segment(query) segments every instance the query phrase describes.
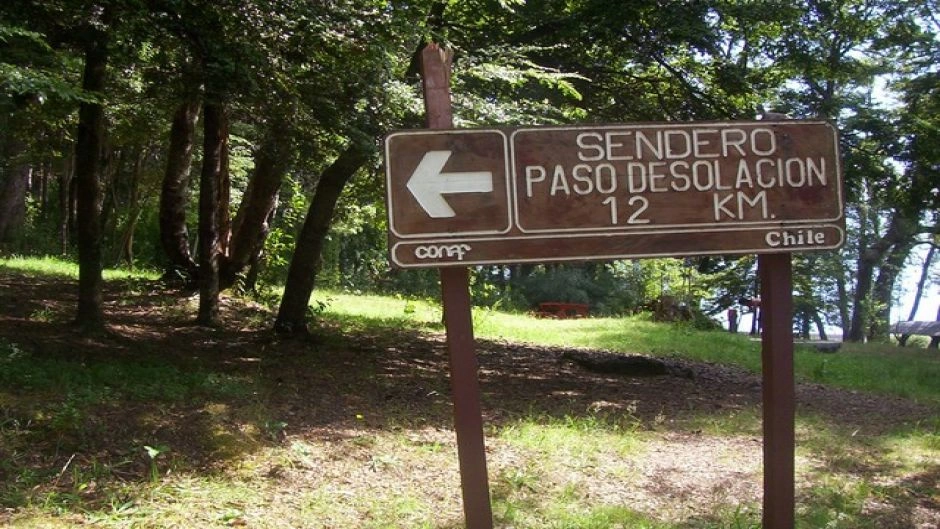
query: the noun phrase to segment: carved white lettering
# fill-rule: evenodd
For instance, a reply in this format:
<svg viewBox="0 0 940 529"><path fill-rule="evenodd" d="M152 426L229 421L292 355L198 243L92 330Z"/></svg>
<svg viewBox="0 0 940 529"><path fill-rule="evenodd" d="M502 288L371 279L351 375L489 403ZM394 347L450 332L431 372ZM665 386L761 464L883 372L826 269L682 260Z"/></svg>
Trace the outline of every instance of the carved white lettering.
<svg viewBox="0 0 940 529"><path fill-rule="evenodd" d="M712 158L720 156L718 152L707 152L707 147L714 143L704 136L709 135L717 135L718 131L717 129L694 129L692 133L693 137L693 149L695 158Z"/></svg>
<svg viewBox="0 0 940 529"><path fill-rule="evenodd" d="M541 166L526 166L525 171L526 188L527 196L529 198L533 197L533 184L537 182L541 182L545 180L546 176L546 170Z"/></svg>
<svg viewBox="0 0 940 529"><path fill-rule="evenodd" d="M749 213L754 210L758 211L760 219L768 219L773 217L769 211L767 195L766 191L761 191L752 197L746 193L741 191L736 191L723 196L718 193L713 193L713 212L715 221L726 220L746 220L755 216ZM735 206L736 210L728 209Z"/></svg>
<svg viewBox="0 0 940 529"><path fill-rule="evenodd" d="M602 140L603 138L601 134L596 132L587 132L579 134L576 138L576 143L580 149L578 153L578 158L582 161L598 161L604 158L605 153L604 149L601 145L591 142L591 140ZM595 151L597 154L591 154L584 151Z"/></svg>
<svg viewBox="0 0 940 529"><path fill-rule="evenodd" d="M471 250L471 246L467 244L453 244L451 245L424 245L416 247L414 253L416 258L422 260L433 259L452 258L456 257L457 261L463 261L465 254Z"/></svg>
<svg viewBox="0 0 940 529"><path fill-rule="evenodd" d="M571 194L563 166L561 165L556 165L554 170L552 184L550 192L550 196L555 196L558 191L563 191L566 196Z"/></svg>
<svg viewBox="0 0 940 529"><path fill-rule="evenodd" d="M772 129L758 128L751 131L750 138L750 146L753 153L759 156L771 156L776 150L776 136ZM761 147L762 145L766 145L766 147Z"/></svg>
<svg viewBox="0 0 940 529"><path fill-rule="evenodd" d="M632 135L632 132L608 132L605 134L606 146L606 156L608 161L627 160L632 160L634 156L626 154L618 154L626 144L617 142L614 140L618 137L623 137Z"/></svg>
<svg viewBox="0 0 940 529"><path fill-rule="evenodd" d="M825 244L825 233L811 228L807 229L776 231L768 232L765 236L765 242L768 246L773 248L782 247L807 246L820 246Z"/></svg>

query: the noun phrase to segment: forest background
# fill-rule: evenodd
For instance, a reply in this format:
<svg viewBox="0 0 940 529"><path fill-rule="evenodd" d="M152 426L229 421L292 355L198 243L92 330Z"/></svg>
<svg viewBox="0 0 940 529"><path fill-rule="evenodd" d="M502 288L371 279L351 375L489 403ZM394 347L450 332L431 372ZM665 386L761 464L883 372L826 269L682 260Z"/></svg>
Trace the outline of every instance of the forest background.
<svg viewBox="0 0 940 529"><path fill-rule="evenodd" d="M940 240L940 22L936 0L748 1L467 0L449 1L130 0L126 1L7 0L0 5L0 240L4 254L69 256L80 262L76 321L91 332L104 328L102 267L120 265L165 270L165 277L199 289L198 322L218 322L220 289L252 292L278 306L275 330L286 333L307 332L313 287L436 297L435 271L396 271L387 266L380 141L389 131L423 126L417 54L427 42L437 41L454 52L453 89L456 126L751 119L771 110L791 117L830 119L839 128L846 190L847 242L842 250L794 256L795 325L805 335L839 326L850 341L886 340L892 321L914 319L924 296L940 279L934 262ZM717 315L757 295L755 257L743 256L553 265L490 266L474 268L471 288L475 304L527 311L544 300L589 303L594 314L623 314L649 309L667 299ZM896 310L903 294L913 302L909 315ZM900 279L906 272L914 281L905 295Z"/></svg>

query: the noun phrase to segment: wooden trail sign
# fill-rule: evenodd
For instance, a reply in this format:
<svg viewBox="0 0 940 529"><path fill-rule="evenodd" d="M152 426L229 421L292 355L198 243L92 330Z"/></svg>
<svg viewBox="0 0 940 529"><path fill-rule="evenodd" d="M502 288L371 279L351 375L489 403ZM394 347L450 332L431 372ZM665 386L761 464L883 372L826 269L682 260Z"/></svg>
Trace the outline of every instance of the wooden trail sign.
<svg viewBox="0 0 940 529"><path fill-rule="evenodd" d="M477 361L474 346L467 265L733 253L757 253L761 295L765 303L762 343L764 466L763 528L793 529L795 521L794 450L794 412L792 262L789 252L840 247L844 239L842 180L836 130L826 122L809 121L681 123L476 130L451 130L450 56L432 42L422 51L422 71L428 130L393 133L385 141L390 259L398 267L439 267L440 271L465 519L467 529L493 529L488 483Z"/></svg>
<svg viewBox="0 0 940 529"><path fill-rule="evenodd" d="M787 252L838 248L844 239L842 179L836 130L827 122L793 120L639 124L395 132L385 142L390 260L401 268L620 258Z"/></svg>

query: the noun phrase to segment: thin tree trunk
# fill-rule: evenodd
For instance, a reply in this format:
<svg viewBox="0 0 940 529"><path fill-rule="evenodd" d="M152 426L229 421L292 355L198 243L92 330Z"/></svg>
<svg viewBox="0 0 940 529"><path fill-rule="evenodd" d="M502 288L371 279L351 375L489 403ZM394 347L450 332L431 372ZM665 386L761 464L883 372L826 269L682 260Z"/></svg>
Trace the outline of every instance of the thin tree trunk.
<svg viewBox="0 0 940 529"><path fill-rule="evenodd" d="M26 199L32 168L24 164L19 164L6 174L6 178L0 181L0 242L10 241L19 233L25 221L26 209Z"/></svg>
<svg viewBox="0 0 940 529"><path fill-rule="evenodd" d="M851 326L845 340L853 342L864 342L866 335L865 330L870 320L871 302L871 292L875 263L875 252L868 250L865 251L873 256L859 259L855 294L853 298Z"/></svg>
<svg viewBox="0 0 940 529"><path fill-rule="evenodd" d="M140 204L140 183L143 165L148 152L139 146L135 154L133 168L129 184L128 197L128 217L121 230L120 242L116 250L117 254L115 260L118 265L122 262L132 268L134 264L134 254L133 250L134 234L143 209Z"/></svg>
<svg viewBox="0 0 940 529"><path fill-rule="evenodd" d="M307 309L315 282L324 241L329 229L337 201L347 181L367 161L367 152L359 145L351 145L327 168L321 176L309 208L291 260L283 296L274 327L276 332L286 334L303 334L307 332Z"/></svg>
<svg viewBox="0 0 940 529"><path fill-rule="evenodd" d="M908 317L906 321L914 321L916 317L926 284L930 274L930 269L937 250L937 245L931 245L926 256L923 264L920 278L917 284L912 307Z"/></svg>
<svg viewBox="0 0 940 529"><path fill-rule="evenodd" d="M851 319L849 311L849 305L850 301L848 292L845 265L841 255L837 252L831 257L835 259L836 275L835 279L837 292L837 305L839 317L839 323L843 340L851 325Z"/></svg>
<svg viewBox="0 0 940 529"><path fill-rule="evenodd" d="M825 325L818 311L813 310L811 314L812 321L813 321L817 329L820 340L824 341L828 341L828 336L825 329Z"/></svg>
<svg viewBox="0 0 940 529"><path fill-rule="evenodd" d="M46 162L42 167L39 176L39 191L40 215L45 218L48 213L49 199L49 181L53 173L51 162Z"/></svg>
<svg viewBox="0 0 940 529"><path fill-rule="evenodd" d="M255 156L255 166L234 221L228 255L221 260L221 277L222 285L227 287L233 284L237 276L253 263L259 256L270 228L269 223L270 215L276 206L280 188L290 163L290 147L284 124L275 123L271 126Z"/></svg>
<svg viewBox="0 0 940 529"><path fill-rule="evenodd" d="M98 102L82 102L79 108L79 120L76 141L75 177L77 202L77 229L79 272L79 286L76 322L85 332L96 332L104 329L101 230L101 188L100 175L104 136L105 117L103 105ZM88 93L103 93L106 77L106 68L108 58L104 34L97 33L86 45L82 88Z"/></svg>
<svg viewBox="0 0 940 529"><path fill-rule="evenodd" d="M77 240L78 226L78 185L76 175L77 169L73 169L73 176L69 184L69 193L68 198L69 202L68 215L68 229L70 233L76 234L76 238Z"/></svg>
<svg viewBox="0 0 940 529"><path fill-rule="evenodd" d="M26 217L26 199L30 186L32 169L24 156L28 148L25 138L27 134L26 122L30 119L26 111L28 103L14 99L13 105L0 115L0 242L13 241L20 232Z"/></svg>
<svg viewBox="0 0 940 529"><path fill-rule="evenodd" d="M161 190L159 210L160 244L169 261L171 266L184 271L191 277L197 276L197 267L191 253L186 222L186 212L188 201L188 190L193 152L194 133L199 112L199 104L195 101L186 101L179 106L173 117L170 133L170 142L167 154L167 164Z"/></svg>
<svg viewBox="0 0 940 529"><path fill-rule="evenodd" d="M103 150L100 177L102 187L101 226L103 237L112 240L115 232L120 202L117 192L117 185L118 175L122 174L122 170L126 157L126 151L122 149L116 150L106 145Z"/></svg>
<svg viewBox="0 0 940 529"><path fill-rule="evenodd" d="M122 233L119 247L117 261L119 265L122 261L129 267L134 267L134 235L142 213L144 209L136 205L130 212Z"/></svg>
<svg viewBox="0 0 940 529"><path fill-rule="evenodd" d="M859 206L859 245L856 272L856 284L852 301L852 314L850 326L845 331L844 341L861 342L865 339L864 330L868 320L867 312L869 303L869 299L875 264L880 255L868 248L868 221L869 211L867 205L863 204Z"/></svg>
<svg viewBox="0 0 940 529"><path fill-rule="evenodd" d="M252 257L251 262L249 263L245 277L244 286L246 292L253 292L257 293L257 282L260 274L261 264L261 255L260 253Z"/></svg>
<svg viewBox="0 0 940 529"><path fill-rule="evenodd" d="M70 227L70 222L72 207L71 194L70 190L72 186L74 171L74 154L68 154L63 160L63 169L59 181L59 187L58 194L60 215L58 232L59 236L60 251L62 255L68 254Z"/></svg>
<svg viewBox="0 0 940 529"><path fill-rule="evenodd" d="M808 311L804 310L800 316L799 322L800 328L800 335L803 340L810 340L811 334L811 323L809 313Z"/></svg>
<svg viewBox="0 0 940 529"><path fill-rule="evenodd" d="M911 237L892 245L879 271L873 287L872 298L875 306L874 319L870 322L868 339L872 341L877 340L887 340L890 333L890 314L893 303L892 294L897 279L910 252L913 243Z"/></svg>
<svg viewBox="0 0 940 529"><path fill-rule="evenodd" d="M224 106L220 102L205 102L203 107L204 133L203 162L200 177L199 204L199 238L198 243L200 296L197 323L205 325L217 325L219 321L219 249L219 189L223 172L224 153L228 139L227 118Z"/></svg>
<svg viewBox="0 0 940 529"><path fill-rule="evenodd" d="M927 348L932 348L936 349L940 348L940 337L933 336L935 337L931 337L931 340ZM938 307L937 315L936 317L936 321L940 321L940 307Z"/></svg>
<svg viewBox="0 0 940 529"><path fill-rule="evenodd" d="M228 255L232 228L232 223L229 208L230 204L231 188L229 165L228 132L228 123L226 118L224 135L225 147L220 151L217 197L217 205L218 247L220 262L223 257Z"/></svg>

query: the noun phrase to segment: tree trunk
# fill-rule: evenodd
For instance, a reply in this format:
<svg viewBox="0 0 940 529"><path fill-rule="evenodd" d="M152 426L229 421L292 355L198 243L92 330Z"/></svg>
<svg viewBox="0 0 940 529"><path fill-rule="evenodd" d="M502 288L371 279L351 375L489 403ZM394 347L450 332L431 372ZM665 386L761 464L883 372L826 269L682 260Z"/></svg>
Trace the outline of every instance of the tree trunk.
<svg viewBox="0 0 940 529"><path fill-rule="evenodd" d="M809 312L810 311L804 310L800 316L799 321L800 335L803 340L810 340L811 336L811 322Z"/></svg>
<svg viewBox="0 0 940 529"><path fill-rule="evenodd" d="M68 212L68 229L69 233L76 234L75 238L77 239L78 227L78 184L75 175L76 169L73 168L73 173L72 178L69 184L69 191L68 200L70 205ZM77 163L77 160L72 164ZM68 253L67 251L63 253Z"/></svg>
<svg viewBox="0 0 940 529"><path fill-rule="evenodd" d="M27 190L32 170L30 166L23 164L16 164L0 182L0 242L9 242L19 233L24 224L26 212L26 202Z"/></svg>
<svg viewBox="0 0 940 529"><path fill-rule="evenodd" d="M26 216L26 201L33 169L26 161L25 156L28 146L25 139L28 135L25 124L30 118L25 110L29 103L17 102L15 97L12 108L6 108L0 117L0 242L13 241L23 226Z"/></svg>
<svg viewBox="0 0 940 529"><path fill-rule="evenodd" d="M931 337L931 340L927 348L932 348L936 349L940 348L940 337L933 336L935 337ZM937 315L936 317L936 321L940 321L940 307L938 307Z"/></svg>
<svg viewBox="0 0 940 529"><path fill-rule="evenodd" d="M912 307L909 315L906 321L914 321L916 317L926 284L930 274L930 269L937 250L937 246L932 244L929 249L923 264L920 278L917 284Z"/></svg>
<svg viewBox="0 0 940 529"><path fill-rule="evenodd" d="M853 306L853 318L849 341L863 341L867 327L877 323L872 321L873 309L879 310L876 314L888 324L884 311L890 308L890 296L895 280L912 245L918 225L916 216L917 212L912 213L895 210L885 231L868 249L861 248L857 275L858 279ZM887 326L882 332L870 332L872 337L887 336ZM879 263L883 263L877 281L875 281L874 272Z"/></svg>
<svg viewBox="0 0 940 529"><path fill-rule="evenodd" d="M79 273L79 286L76 322L85 332L96 332L104 329L101 230L101 192L100 177L102 153L104 145L104 132L105 120L103 104L97 102L82 102L79 108L79 119L76 139L75 172L77 207L77 230ZM106 77L106 69L108 57L104 34L96 33L85 46L85 62L82 87L86 92L103 94Z"/></svg>
<svg viewBox="0 0 940 529"><path fill-rule="evenodd" d="M185 271L191 277L197 276L197 267L190 250L186 220L186 212L188 201L188 189L193 152L194 133L199 111L199 104L195 101L188 101L181 104L174 114L171 127L169 148L167 154L167 164L162 185L159 208L160 244L169 261L170 267Z"/></svg>
<svg viewBox="0 0 940 529"><path fill-rule="evenodd" d="M38 191L40 208L39 209L40 215L44 218L48 215L49 209L49 181L53 173L52 170L52 163L47 161L42 167L37 178L38 182Z"/></svg>
<svg viewBox="0 0 940 529"><path fill-rule="evenodd" d="M219 238L219 190L224 170L222 165L226 157L223 154L228 144L228 129L226 112L223 104L210 100L203 105L204 132L203 159L200 177L199 202L199 237L198 244L199 266L199 305L197 323L204 325L217 325L219 321L219 257L220 253Z"/></svg>
<svg viewBox="0 0 940 529"><path fill-rule="evenodd" d="M121 233L120 243L118 247L117 264L124 263L129 267L134 267L134 235L142 213L144 208L138 206L134 206L129 213L127 222L125 224Z"/></svg>
<svg viewBox="0 0 940 529"><path fill-rule="evenodd" d="M217 207L218 249L220 262L223 257L228 255L232 226L231 217L229 212L231 189L231 183L229 167L228 130L228 123L226 118L224 135L225 147L220 151L217 197Z"/></svg>
<svg viewBox="0 0 940 529"><path fill-rule="evenodd" d="M117 193L116 183L126 160L126 150L122 149L117 150L108 145L102 152L100 175L99 179L102 189L101 221L100 221L103 239L112 240L115 232L120 203Z"/></svg>
<svg viewBox="0 0 940 529"><path fill-rule="evenodd" d="M115 248L115 263L119 266L122 262L132 268L134 264L133 242L136 228L143 209L140 204L140 184L143 164L147 154L147 150L139 146L134 150L133 161L133 167L127 185L127 219L120 228L118 242Z"/></svg>
<svg viewBox="0 0 940 529"><path fill-rule="evenodd" d="M66 155L63 161L63 168L59 180L58 200L60 217L58 229L60 252L63 256L68 253L71 222L73 207L72 195L71 191L74 180L74 152Z"/></svg>
<svg viewBox="0 0 940 529"><path fill-rule="evenodd" d="M270 127L255 157L255 166L234 221L228 255L222 259L220 272L223 287L231 286L238 275L243 272L259 256L270 228L269 223L270 216L276 205L280 188L290 163L290 147L284 124L276 123Z"/></svg>
<svg viewBox="0 0 940 529"><path fill-rule="evenodd" d="M868 338L870 341L879 340L887 340L890 333L890 314L893 303L892 296L894 286L913 245L913 232L909 237L891 246L879 271L873 287L872 298L875 308L873 321L870 322Z"/></svg>
<svg viewBox="0 0 940 529"><path fill-rule="evenodd" d="M137 225L144 209L140 203L140 186L145 159L148 155L148 150L139 145L135 150L133 158L133 166L127 186L127 218L120 230L119 243L117 244L115 262L117 266L123 263L130 267L134 267L134 237Z"/></svg>
<svg viewBox="0 0 940 529"><path fill-rule="evenodd" d="M818 311L813 310L811 316L813 321L816 326L818 335L820 340L824 341L828 341L828 336L825 329L825 325Z"/></svg>
<svg viewBox="0 0 940 529"><path fill-rule="evenodd" d="M851 327L846 337L846 341L857 342L863 342L865 338L865 330L870 319L871 301L871 291L877 254L871 250L864 250L868 257L860 257L858 261L857 278L855 294L853 298Z"/></svg>
<svg viewBox="0 0 940 529"><path fill-rule="evenodd" d="M843 335L843 340L851 325L851 319L849 311L849 298L845 265L841 254L834 251L832 257L835 261L836 276L835 280L837 292L837 306L839 317L839 325Z"/></svg>
<svg viewBox="0 0 940 529"><path fill-rule="evenodd" d="M307 332L306 323L307 309L314 286L324 241L330 226L336 203L347 181L366 162L367 154L363 148L357 145L350 145L321 176L309 208L290 263L287 280L274 328L276 332L284 334L303 334Z"/></svg>
<svg viewBox="0 0 940 529"><path fill-rule="evenodd" d="M260 276L261 262L261 252L253 256L250 263L249 263L245 277L244 286L245 291L257 293L257 282Z"/></svg>
<svg viewBox="0 0 940 529"><path fill-rule="evenodd" d="M874 272L875 262L880 256L868 247L868 207L865 203L859 206L859 244L856 271L856 283L852 303L852 313L850 327L844 330L844 341L857 342L862 342L865 338L864 330L868 320L867 313L872 280Z"/></svg>

